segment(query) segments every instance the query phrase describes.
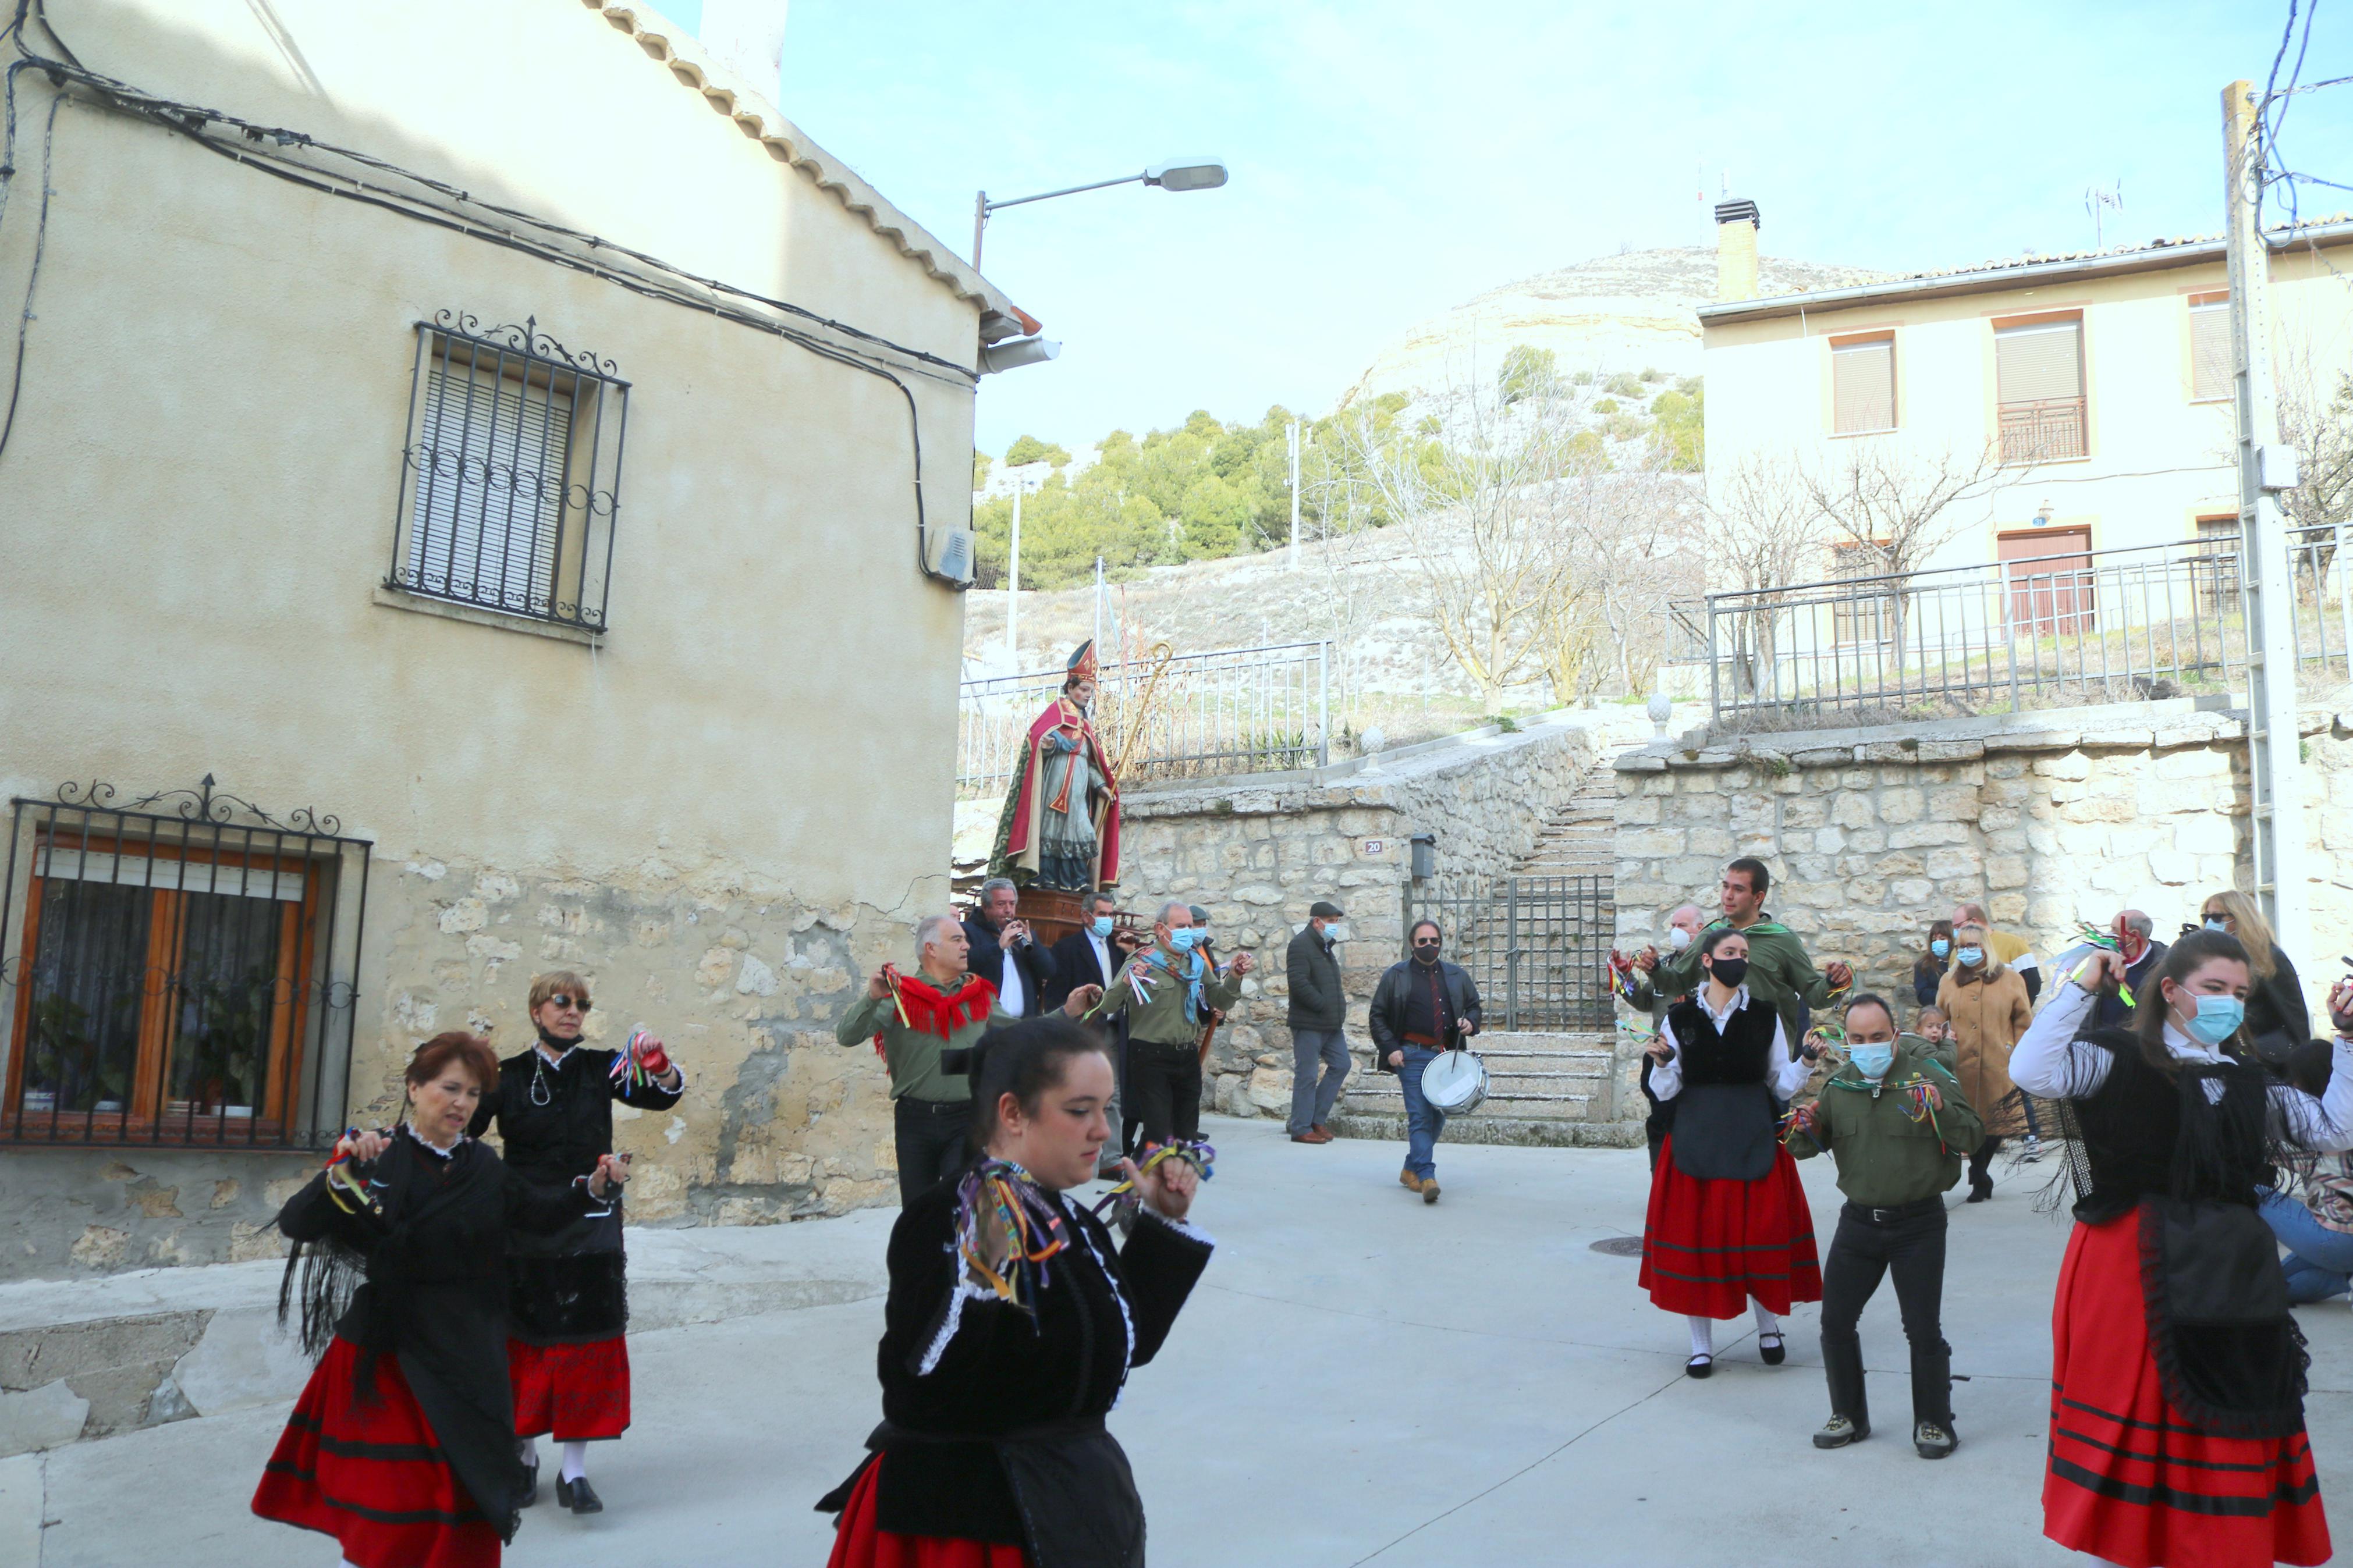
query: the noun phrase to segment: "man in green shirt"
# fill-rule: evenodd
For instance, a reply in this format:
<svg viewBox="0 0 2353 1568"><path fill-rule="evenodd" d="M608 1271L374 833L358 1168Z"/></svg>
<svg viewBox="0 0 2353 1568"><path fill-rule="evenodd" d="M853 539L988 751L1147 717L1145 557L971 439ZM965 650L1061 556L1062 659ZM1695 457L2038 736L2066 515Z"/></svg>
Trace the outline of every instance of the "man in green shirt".
<svg viewBox="0 0 2353 1568"><path fill-rule="evenodd" d="M1868 993L1851 1001L1845 1017L1847 1063L1830 1077L1818 1100L1794 1112L1785 1142L1799 1160L1828 1150L1838 1165L1838 1184L1847 1198L1822 1270L1821 1343L1833 1415L1813 1439L1819 1448L1841 1447L1870 1435L1858 1318L1884 1275L1892 1271L1910 1355L1915 1452L1925 1458L1942 1458L1957 1446L1951 1408L1950 1349L1941 1335L1941 1304L1947 1220L1943 1194L1957 1183L1966 1158L1982 1138L1982 1124L1959 1086L1951 1047L1897 1034L1890 1006Z"/></svg>
<svg viewBox="0 0 2353 1568"><path fill-rule="evenodd" d="M972 1111L967 1078L941 1070L943 1052L968 1049L986 1031L1021 1021L999 1005L988 982L967 972L968 939L963 924L952 914L925 917L917 929L917 975L903 975L886 963L871 977L864 994L846 1012L836 1026L837 1040L847 1047L871 1038L886 1059L893 1104L894 1142L903 1205L963 1167ZM1076 1018L1102 996L1101 986L1074 986L1062 1010Z"/></svg>
<svg viewBox="0 0 2353 1568"><path fill-rule="evenodd" d="M1222 977L1197 948L1200 931L1187 901L1170 900L1164 906L1155 927L1155 945L1130 958L1089 1016L1105 1021L1124 1018L1127 1042L1124 1095L1126 1110L1139 1121L1146 1145L1198 1140L1199 1130L1203 1031L1212 1013L1230 1010L1240 995L1239 982L1254 965L1249 952L1237 954Z"/></svg>
<svg viewBox="0 0 2353 1568"><path fill-rule="evenodd" d="M1723 913L1708 929L1725 925L1741 931L1749 939L1746 984L1750 994L1775 1008L1790 1040L1803 1037L1809 1009L1824 1006L1853 983L1849 966L1834 962L1818 973L1799 937L1765 912L1762 902L1770 884L1770 872L1761 860L1742 857L1727 865L1719 889ZM1637 968L1651 976L1650 985L1657 994L1676 995L1694 990L1701 980L1698 946L1696 942L1666 958L1650 947L1633 960Z"/></svg>

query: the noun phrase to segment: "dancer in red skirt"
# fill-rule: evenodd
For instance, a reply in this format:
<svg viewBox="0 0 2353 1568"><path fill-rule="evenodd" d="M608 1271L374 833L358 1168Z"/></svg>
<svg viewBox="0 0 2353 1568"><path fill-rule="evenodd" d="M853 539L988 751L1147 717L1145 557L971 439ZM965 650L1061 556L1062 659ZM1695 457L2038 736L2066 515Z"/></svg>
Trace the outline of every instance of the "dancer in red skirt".
<svg viewBox="0 0 2353 1568"><path fill-rule="evenodd" d="M518 1452L529 1476L523 1507L538 1497L537 1436L552 1434L563 1448L555 1500L578 1515L601 1511L604 1504L585 1474L588 1441L619 1438L630 1421L630 1379L625 1336L627 1309L622 1205L617 1199L554 1236L514 1237L509 1252L512 1321L509 1351ZM613 1152L612 1105L615 1100L646 1110L668 1110L681 1099L684 1079L657 1037L636 1035L621 1051L587 1047L582 1037L591 1001L586 983L576 972L560 971L537 976L529 994L529 1011L539 1039L531 1049L504 1060L469 1131L479 1137L495 1122L508 1167L541 1191L560 1191Z"/></svg>
<svg viewBox="0 0 2353 1568"><path fill-rule="evenodd" d="M958 1180L936 1185L907 1205L890 1238L890 1285L879 1358L884 1419L866 1441L871 1455L818 1507L841 1515L828 1568L1143 1568L1145 1516L1125 1455L1103 1425L1132 1369L1153 1359L1208 1259L1213 1244L1187 1223L1204 1146L1166 1145L1142 1170L1124 1165L1139 1200L1124 1246L1114 1246L1112 1228L1068 1194L1095 1176L1114 1078L1099 1032L1054 1016L992 1030L965 1057L975 1108L974 1158Z"/></svg>
<svg viewBox="0 0 2353 1568"><path fill-rule="evenodd" d="M2206 930L2183 936L2134 995L2137 1029L2106 1028L2078 1037L2100 989L2126 979L2120 955L2098 951L2045 1005L2010 1061L2011 1079L2030 1094L2064 1100L2075 1220L2054 1297L2052 1415L2043 1500L2046 1534L2062 1544L2127 1568L2237 1568L2324 1563L2332 1551L2303 1413L2306 1361L2272 1235L2256 1208L2256 1188L2284 1145L2330 1151L2353 1146L2353 1046L2341 1016L2329 1086L2319 1099L2270 1079L2242 1034L2250 966L2235 937Z"/></svg>
<svg viewBox="0 0 2353 1568"><path fill-rule="evenodd" d="M1657 1306L1686 1316L1692 1339L1687 1374L1704 1379L1714 1370L1713 1324L1753 1304L1762 1360L1777 1366L1787 1359L1779 1319L1797 1301L1820 1300L1821 1282L1809 1206L1793 1159L1778 1142L1778 1106L1805 1084L1816 1049L1794 1057L1776 1011L1752 999L1746 985L1748 940L1737 930L1718 925L1699 942L1704 983L1691 997L1669 1009L1651 1046L1651 1089L1659 1101L1674 1105L1673 1123L1653 1172L1640 1280Z"/></svg>
<svg viewBox="0 0 2353 1568"><path fill-rule="evenodd" d="M351 1131L338 1143L329 1167L286 1204L276 1223L295 1244L280 1299L282 1321L299 1296L303 1344L324 1354L296 1405L251 1502L256 1514L337 1537L344 1563L358 1568L494 1568L516 1528L523 1474L515 1456L505 1358L504 1242L511 1230L558 1228L612 1198L626 1173L609 1158L569 1187L550 1194L512 1178L496 1154L464 1133L497 1064L486 1041L453 1031L419 1047L406 1071L408 1118L391 1133Z"/></svg>

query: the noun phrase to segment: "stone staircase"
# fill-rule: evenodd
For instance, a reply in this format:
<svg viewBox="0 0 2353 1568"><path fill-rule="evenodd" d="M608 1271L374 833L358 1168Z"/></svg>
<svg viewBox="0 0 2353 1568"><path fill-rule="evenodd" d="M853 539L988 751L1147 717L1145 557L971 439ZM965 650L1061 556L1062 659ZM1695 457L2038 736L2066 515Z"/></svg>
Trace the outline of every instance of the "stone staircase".
<svg viewBox="0 0 2353 1568"><path fill-rule="evenodd" d="M1612 753L1586 769L1575 797L1546 822L1533 848L1512 869L1519 876L1613 875L1615 857L1613 844L1616 795Z"/></svg>
<svg viewBox="0 0 2353 1568"><path fill-rule="evenodd" d="M1625 1147L1641 1143L1640 1100L1630 1123L1620 1117L1621 1072L1612 1034L1498 1033L1478 1037L1474 1047L1490 1073L1489 1095L1475 1113L1450 1118L1444 1136L1451 1141L1482 1143ZM1396 1074L1376 1071L1366 1058L1360 1056L1345 1089L1334 1130L1344 1136L1401 1142L1405 1139L1405 1106Z"/></svg>

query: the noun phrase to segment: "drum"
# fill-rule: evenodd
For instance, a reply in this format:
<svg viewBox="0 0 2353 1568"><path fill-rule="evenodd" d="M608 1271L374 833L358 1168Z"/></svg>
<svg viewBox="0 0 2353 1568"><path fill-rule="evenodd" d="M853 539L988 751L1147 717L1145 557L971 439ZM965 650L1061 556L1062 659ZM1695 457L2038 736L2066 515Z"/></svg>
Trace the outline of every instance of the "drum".
<svg viewBox="0 0 2353 1568"><path fill-rule="evenodd" d="M1448 1114L1461 1114L1476 1110L1488 1092L1488 1074L1481 1059L1468 1048L1440 1052L1424 1067L1420 1089L1425 1100L1433 1108Z"/></svg>

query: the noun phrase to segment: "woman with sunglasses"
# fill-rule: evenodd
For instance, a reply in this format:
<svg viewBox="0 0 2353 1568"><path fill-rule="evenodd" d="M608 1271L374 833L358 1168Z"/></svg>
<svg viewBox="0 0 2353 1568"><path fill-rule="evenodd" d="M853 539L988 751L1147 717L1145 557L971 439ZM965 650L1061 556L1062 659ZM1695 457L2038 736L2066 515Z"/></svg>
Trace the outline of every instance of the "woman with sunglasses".
<svg viewBox="0 0 2353 1568"><path fill-rule="evenodd" d="M523 1506L538 1500L536 1436L551 1433L564 1450L555 1499L578 1515L601 1511L603 1503L585 1475L587 1442L619 1437L630 1420L630 1378L624 1332L627 1316L622 1206L617 1194L556 1234L514 1237L510 1245L511 1326L508 1348L519 1457L529 1474ZM528 1007L538 1037L533 1047L501 1063L497 1085L482 1100L468 1131L477 1137L496 1122L508 1168L528 1183L551 1191L569 1184L613 1152L612 1101L646 1110L667 1110L682 1098L683 1076L656 1038L639 1036L620 1052L584 1045L584 1026L591 1004L588 985L577 973L561 970L534 979Z"/></svg>

